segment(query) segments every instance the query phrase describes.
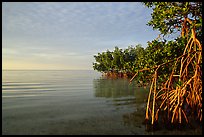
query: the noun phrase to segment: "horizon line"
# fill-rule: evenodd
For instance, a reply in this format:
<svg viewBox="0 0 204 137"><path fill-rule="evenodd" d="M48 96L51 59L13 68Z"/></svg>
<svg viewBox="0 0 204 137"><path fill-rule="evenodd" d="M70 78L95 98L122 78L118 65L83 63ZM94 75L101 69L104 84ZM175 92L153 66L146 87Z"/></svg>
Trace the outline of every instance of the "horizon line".
<svg viewBox="0 0 204 137"><path fill-rule="evenodd" d="M2 69L2 71L62 71L75 70L94 70L92 69Z"/></svg>

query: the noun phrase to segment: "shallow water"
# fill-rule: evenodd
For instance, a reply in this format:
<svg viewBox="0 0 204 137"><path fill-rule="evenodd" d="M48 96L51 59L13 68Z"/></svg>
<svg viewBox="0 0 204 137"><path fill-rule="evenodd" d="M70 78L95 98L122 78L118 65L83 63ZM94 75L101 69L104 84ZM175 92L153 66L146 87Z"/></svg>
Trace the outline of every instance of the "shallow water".
<svg viewBox="0 0 204 137"><path fill-rule="evenodd" d="M152 132L145 131L145 125L143 125L146 100L149 89L137 88L134 82L130 85L127 79L105 79L101 78L101 74L91 70L87 71L76 71L2 71L2 134L5 135L11 134L20 135L20 134L27 135L38 135L42 134L57 135L76 135L85 134L92 135L90 134L104 135L108 134L115 135L149 134L151 135L162 134L180 134L178 135L187 134L202 134L202 129L186 130L181 131L177 130L163 130Z"/></svg>

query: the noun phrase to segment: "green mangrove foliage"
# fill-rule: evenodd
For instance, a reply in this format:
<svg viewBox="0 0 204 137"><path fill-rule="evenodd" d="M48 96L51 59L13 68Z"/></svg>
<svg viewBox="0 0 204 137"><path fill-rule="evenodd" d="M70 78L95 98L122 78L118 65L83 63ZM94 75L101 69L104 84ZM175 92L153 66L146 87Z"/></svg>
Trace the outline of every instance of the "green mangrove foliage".
<svg viewBox="0 0 204 137"><path fill-rule="evenodd" d="M150 68L160 64L163 63L167 62L173 59L182 55L182 51L183 51L187 42L184 38L180 37L175 40L169 41L163 40L165 41L154 40L150 42L148 42L148 46L145 48L142 47L142 45L130 46L127 48L123 50L117 47L115 47L114 51L111 51L107 50L106 52L99 53L96 55L94 55L95 61L93 65L94 70L96 70L105 74L106 76L111 77L131 77L138 71L144 68ZM147 71L145 72L141 72L136 78L137 82L141 84L148 83L151 81L151 76L149 75L153 73L153 71ZM160 81L166 80L167 74L171 73L172 67L168 67L174 63L172 61L172 64L169 64L162 68L162 72L161 70L162 75L160 75L159 80Z"/></svg>
<svg viewBox="0 0 204 137"><path fill-rule="evenodd" d="M159 30L163 36L171 34L175 34L177 32L181 32L181 36L184 37L190 37L190 33L192 32L187 29L195 25L195 31L197 35L198 40L201 41L202 37L202 2L144 2L144 5L148 7L153 9L153 11L151 15L151 19L147 24L147 25L152 26L154 30ZM188 18L194 21L191 25L186 19Z"/></svg>
<svg viewBox="0 0 204 137"><path fill-rule="evenodd" d="M148 68L152 68L161 64L169 62L169 63L160 68L161 71L158 72L158 83L162 84L163 81L167 80L168 77L167 77L172 70L174 68L170 67L176 62L171 60L173 60L178 57L181 56L187 42L185 38L180 37L174 40L168 41L165 40L163 41L154 40L150 42L148 42L148 45L146 49L145 50L145 56L143 62L144 66L140 67L141 69ZM149 70L151 71L146 71L140 72L136 79L143 81L144 84L146 81L150 82L152 78L151 75L152 74L154 73L154 70ZM178 69L177 71L179 71ZM139 69L138 70L139 72Z"/></svg>
<svg viewBox="0 0 204 137"><path fill-rule="evenodd" d="M98 55L94 55L95 61L97 61L93 63L93 67L95 71L96 70L105 74L108 76L113 77L131 77L136 71L136 70L140 69L141 65L139 65L143 62L141 62L144 58L145 52L144 48L139 44L134 47L132 46L130 46L126 49L121 49L116 46L113 52L108 50L106 52L98 53ZM134 66L136 67L133 67Z"/></svg>

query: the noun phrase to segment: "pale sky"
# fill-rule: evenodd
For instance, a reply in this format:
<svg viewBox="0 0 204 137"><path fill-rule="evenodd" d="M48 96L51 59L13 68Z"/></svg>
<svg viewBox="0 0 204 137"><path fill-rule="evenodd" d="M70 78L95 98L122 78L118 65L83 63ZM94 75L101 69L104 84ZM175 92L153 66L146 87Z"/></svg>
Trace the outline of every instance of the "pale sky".
<svg viewBox="0 0 204 137"><path fill-rule="evenodd" d="M131 45L142 44L145 48L147 45L147 41L151 41L157 37L159 33L158 31L153 31L152 27L146 25L151 18L151 10L143 5L139 2L61 2L39 2L41 3L33 2L3 2L2 7L2 69L38 69L51 70L60 69L64 70L71 69L75 69L92 70L92 64L94 61L94 55L100 52L106 51L108 49L113 50L115 46L124 49Z"/></svg>

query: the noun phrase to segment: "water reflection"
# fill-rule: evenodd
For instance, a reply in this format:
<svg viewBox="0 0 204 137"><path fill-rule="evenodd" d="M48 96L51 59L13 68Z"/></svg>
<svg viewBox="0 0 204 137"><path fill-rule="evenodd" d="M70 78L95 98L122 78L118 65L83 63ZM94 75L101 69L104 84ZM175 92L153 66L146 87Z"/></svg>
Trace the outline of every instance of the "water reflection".
<svg viewBox="0 0 204 137"><path fill-rule="evenodd" d="M139 132L144 133L145 128L142 124L143 120L144 121L146 102L148 94L148 88L146 89L139 87L134 82L130 84L128 79L104 79L100 78L102 79L96 79L93 81L94 85L94 93L95 97L110 99L113 104L116 108L120 107L125 106L124 109L128 108L132 108L130 110L125 112L125 110L122 116L124 126L127 126L133 132L136 130L139 134ZM128 106L133 106L131 107Z"/></svg>
<svg viewBox="0 0 204 137"><path fill-rule="evenodd" d="M129 80L127 79L106 79L100 78L102 79L94 79L93 84L94 82L95 96L96 97L114 98L120 98L133 96L132 97L146 98L146 93L147 89L139 88L138 88L134 82L131 84L129 84Z"/></svg>
<svg viewBox="0 0 204 137"><path fill-rule="evenodd" d="M147 97L148 89L137 87L136 83L134 83L134 82L130 84L128 79L106 79L100 78L102 79L94 79L93 84L94 82L94 91L95 97L100 97L113 99L115 105L129 105L134 104L138 106L143 105L145 102Z"/></svg>

